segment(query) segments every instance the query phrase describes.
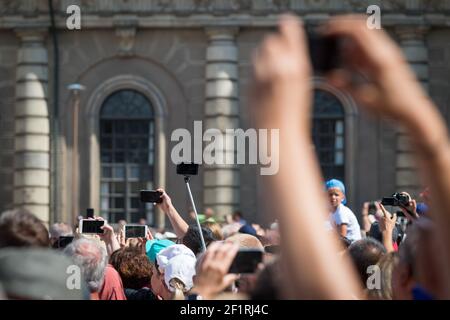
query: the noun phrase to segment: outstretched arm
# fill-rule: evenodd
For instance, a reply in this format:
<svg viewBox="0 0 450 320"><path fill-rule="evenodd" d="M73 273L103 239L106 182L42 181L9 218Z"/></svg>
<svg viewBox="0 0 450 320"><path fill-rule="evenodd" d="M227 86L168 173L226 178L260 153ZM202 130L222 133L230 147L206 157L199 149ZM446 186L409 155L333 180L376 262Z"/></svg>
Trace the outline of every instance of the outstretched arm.
<svg viewBox="0 0 450 320"><path fill-rule="evenodd" d="M186 233L187 233L189 226L174 207L170 198L167 194L164 189L160 188L156 190L162 192L162 196L160 197L164 200L159 204L156 205L161 208L162 211L166 214L169 219L172 226L176 234L179 239L183 238Z"/></svg>
<svg viewBox="0 0 450 320"><path fill-rule="evenodd" d="M280 167L277 174L265 177L270 187L270 199L276 199L283 253L283 264L290 276L289 285L293 290L286 293L288 298L353 299L360 296L360 287L349 260L338 257L339 245L336 233L329 233L322 227L326 218L327 208L319 166L313 149L310 135L312 94L311 81L311 68L308 57L304 32L302 27L294 17L286 17L280 22L279 33L266 38L254 57L254 72L255 76L252 100L252 109L258 127L262 129L279 129L279 151L275 145L270 146L272 152L279 152Z"/></svg>
<svg viewBox="0 0 450 320"><path fill-rule="evenodd" d="M335 85L350 92L360 105L373 113L394 119L406 129L412 140L420 166L423 182L430 186L432 195L431 212L438 228L438 240L442 242L444 248L450 248L450 145L446 126L439 112L422 88L399 49L386 33L380 30L369 30L366 26L364 19L353 16L344 16L331 21L328 26L328 34L347 37L353 44L347 47L344 57L348 57L346 62L349 67L365 75L369 82L357 85L351 82L351 74L339 72L330 77L331 82ZM441 277L446 288L440 298L450 298L450 254L449 249L442 253Z"/></svg>

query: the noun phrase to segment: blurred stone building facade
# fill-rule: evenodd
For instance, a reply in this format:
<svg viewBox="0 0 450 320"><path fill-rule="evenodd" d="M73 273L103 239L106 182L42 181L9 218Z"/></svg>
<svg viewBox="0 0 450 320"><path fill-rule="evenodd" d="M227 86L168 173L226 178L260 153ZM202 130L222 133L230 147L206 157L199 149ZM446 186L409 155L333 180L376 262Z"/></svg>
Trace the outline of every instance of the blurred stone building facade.
<svg viewBox="0 0 450 320"><path fill-rule="evenodd" d="M450 1L403 0L399 1L265 0L59 0L53 1L54 29L48 0L8 0L0 2L0 211L20 206L28 208L45 221L71 221L90 206L113 222L121 217L133 222L146 215L152 225L164 225L163 215L153 215L153 208L140 203L138 190L164 186L181 212L185 215L190 205L182 177L177 176L170 155L172 149L171 134L176 128L185 128L193 132L194 121L203 121L203 129L251 128L247 110L247 91L250 78L252 51L267 33L273 31L279 14L288 11L296 12L308 24L317 24L338 13L365 13L369 5L376 4L381 7L383 26L402 47L419 78L448 121L448 106L450 102ZM350 97L326 85L320 76L315 76L314 141L326 177L336 176L346 181L350 206L357 212L364 201L378 199L397 190L406 190L417 194L420 186L407 136L394 120L380 121L360 113ZM272 216L261 196L262 187L258 168L252 164L231 166L202 166L199 176L192 178L192 190L200 211L209 206L222 215L239 208L251 221L268 222ZM68 30L66 8L73 4L81 7L81 30ZM73 83L82 84L86 89L79 92L67 89Z"/></svg>

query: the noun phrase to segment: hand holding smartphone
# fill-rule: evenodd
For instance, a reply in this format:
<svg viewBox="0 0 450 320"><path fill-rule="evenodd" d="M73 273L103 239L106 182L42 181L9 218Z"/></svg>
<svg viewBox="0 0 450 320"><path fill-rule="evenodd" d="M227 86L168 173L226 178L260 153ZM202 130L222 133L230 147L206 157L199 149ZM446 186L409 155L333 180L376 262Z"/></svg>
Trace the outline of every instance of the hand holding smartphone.
<svg viewBox="0 0 450 320"><path fill-rule="evenodd" d="M238 273L236 274L254 273L257 269L258 265L262 262L263 255L263 251L258 249L240 249L236 255L229 269L228 273Z"/></svg>

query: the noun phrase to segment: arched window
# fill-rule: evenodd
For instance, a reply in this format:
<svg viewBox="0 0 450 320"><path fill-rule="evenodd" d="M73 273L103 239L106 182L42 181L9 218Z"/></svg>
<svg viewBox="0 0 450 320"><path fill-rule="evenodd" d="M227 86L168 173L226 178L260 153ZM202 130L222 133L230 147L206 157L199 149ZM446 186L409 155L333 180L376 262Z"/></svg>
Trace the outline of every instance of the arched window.
<svg viewBox="0 0 450 320"><path fill-rule="evenodd" d="M101 108L100 121L101 179L101 213L109 221L114 223L121 219L135 223L141 218L146 218L148 224L154 224L153 211L153 205L140 203L139 191L145 189L153 189L154 171L154 115L151 103L145 96L134 90L121 90L113 93L105 100Z"/></svg>
<svg viewBox="0 0 450 320"><path fill-rule="evenodd" d="M314 93L313 128L313 139L319 161L324 179L336 178L345 182L345 116L344 109L341 102L332 94L324 90L316 89Z"/></svg>

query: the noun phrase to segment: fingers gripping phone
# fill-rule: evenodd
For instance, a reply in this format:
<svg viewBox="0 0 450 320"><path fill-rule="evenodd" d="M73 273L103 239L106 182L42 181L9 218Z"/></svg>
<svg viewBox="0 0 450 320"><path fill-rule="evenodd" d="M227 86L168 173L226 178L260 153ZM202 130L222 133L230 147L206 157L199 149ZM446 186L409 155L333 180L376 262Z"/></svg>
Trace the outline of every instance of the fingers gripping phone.
<svg viewBox="0 0 450 320"><path fill-rule="evenodd" d="M81 233L90 234L102 234L105 232L104 231L101 227L105 226L106 221L102 220L97 220L82 219L79 223L79 228Z"/></svg>
<svg viewBox="0 0 450 320"><path fill-rule="evenodd" d="M248 273L253 273L257 270L258 264L262 262L263 255L263 251L258 249L240 249L236 255L229 269L229 273L235 273L239 274Z"/></svg>

